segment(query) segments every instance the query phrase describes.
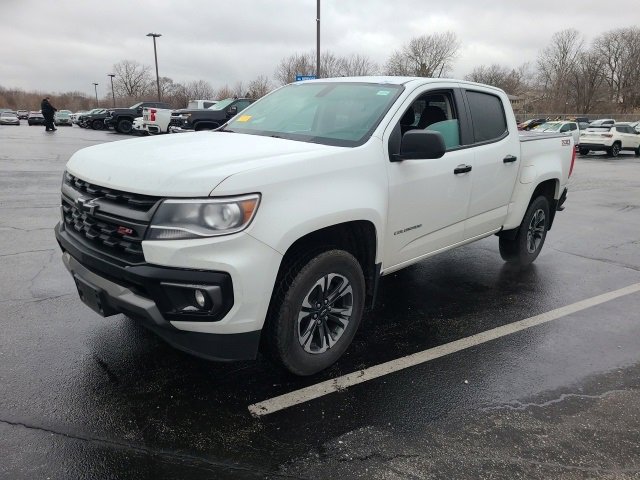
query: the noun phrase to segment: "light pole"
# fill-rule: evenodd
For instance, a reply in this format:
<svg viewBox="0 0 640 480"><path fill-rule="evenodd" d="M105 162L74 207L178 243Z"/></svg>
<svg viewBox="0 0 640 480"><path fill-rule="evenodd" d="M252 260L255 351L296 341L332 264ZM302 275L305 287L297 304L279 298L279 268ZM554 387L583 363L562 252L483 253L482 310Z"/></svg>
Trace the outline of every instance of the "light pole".
<svg viewBox="0 0 640 480"><path fill-rule="evenodd" d="M96 107L99 107L98 102L97 86L100 85L97 83L93 83L95 91L96 105Z"/></svg>
<svg viewBox="0 0 640 480"><path fill-rule="evenodd" d="M157 87L158 101L161 101L160 86L159 81L158 66L157 55L156 42L156 38L161 36L161 34L155 33L148 33L147 36L149 37L153 37L154 51L155 62L156 74Z"/></svg>
<svg viewBox="0 0 640 480"><path fill-rule="evenodd" d="M106 74L110 77L112 90L113 105L114 109L116 105L115 102L115 96L113 84L113 79L115 76L115 74Z"/></svg>
<svg viewBox="0 0 640 480"><path fill-rule="evenodd" d="M317 16L316 20L317 24L317 29L316 62L316 78L320 78L320 0L317 0Z"/></svg>

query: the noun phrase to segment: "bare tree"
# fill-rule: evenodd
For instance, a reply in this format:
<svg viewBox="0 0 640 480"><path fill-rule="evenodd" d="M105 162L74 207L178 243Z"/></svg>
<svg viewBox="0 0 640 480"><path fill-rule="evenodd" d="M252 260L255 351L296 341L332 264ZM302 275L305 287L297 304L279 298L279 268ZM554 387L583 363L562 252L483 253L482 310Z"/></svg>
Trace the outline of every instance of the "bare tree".
<svg viewBox="0 0 640 480"><path fill-rule="evenodd" d="M596 39L594 46L605 63L604 68L605 79L609 87L611 101L623 112L628 111L640 105L640 95L638 85L640 85L640 27L635 27L616 29L605 33Z"/></svg>
<svg viewBox="0 0 640 480"><path fill-rule="evenodd" d="M311 53L294 53L294 54L282 59L276 68L274 75L275 79L281 86L295 81L296 75L315 75L316 66L315 61L315 54Z"/></svg>
<svg viewBox="0 0 640 480"><path fill-rule="evenodd" d="M605 60L594 48L581 53L578 63L569 80L571 87L572 102L578 112L585 113L590 113L595 107L598 102L602 100L603 94L603 85L605 85L605 76L604 72Z"/></svg>
<svg viewBox="0 0 640 480"><path fill-rule="evenodd" d="M385 66L386 73L392 75L407 75L425 77L439 77L446 76L451 70L460 45L455 34L451 32L447 32L421 36L413 38L399 50L394 52L389 58Z"/></svg>
<svg viewBox="0 0 640 480"><path fill-rule="evenodd" d="M509 94L516 95L522 94L526 89L526 73L527 65L525 64L517 69L513 69L497 64L493 64L489 66L483 65L475 68L465 79L471 81L491 85L502 89Z"/></svg>
<svg viewBox="0 0 640 480"><path fill-rule="evenodd" d="M367 56L359 54L353 54L342 59L341 66L339 73L339 76L360 76L375 75L378 71L378 66Z"/></svg>
<svg viewBox="0 0 640 480"><path fill-rule="evenodd" d="M114 89L116 96L121 97L140 98L148 94L155 81L151 74L151 67L132 60L123 60L113 66L113 71L116 75L114 79Z"/></svg>
<svg viewBox="0 0 640 480"><path fill-rule="evenodd" d="M221 100L227 98L233 97L234 95L234 90L227 85L224 85L224 86L220 88L215 91L214 98Z"/></svg>
<svg viewBox="0 0 640 480"><path fill-rule="evenodd" d="M567 29L555 33L552 37L551 43L541 51L538 57L539 78L546 93L547 107L553 109L566 112L570 98L570 85L569 80L574 74L584 50L582 35L576 29Z"/></svg>
<svg viewBox="0 0 640 480"><path fill-rule="evenodd" d="M184 92L189 100L200 99L217 99L216 94L214 89L210 83L204 80L198 80L196 81L192 81L184 85Z"/></svg>
<svg viewBox="0 0 640 480"><path fill-rule="evenodd" d="M248 96L254 99L258 99L270 92L272 90L272 86L270 80L266 76L260 75L248 84Z"/></svg>
<svg viewBox="0 0 640 480"><path fill-rule="evenodd" d="M288 57L282 59L276 68L274 75L276 82L280 85L284 85L295 81L297 75L316 75L316 55L314 51L304 53L295 53ZM370 68L372 64L366 57L361 56L345 58L340 57L329 51L326 51L321 54L320 75L323 78L337 77L351 75L350 71L360 68L362 70Z"/></svg>

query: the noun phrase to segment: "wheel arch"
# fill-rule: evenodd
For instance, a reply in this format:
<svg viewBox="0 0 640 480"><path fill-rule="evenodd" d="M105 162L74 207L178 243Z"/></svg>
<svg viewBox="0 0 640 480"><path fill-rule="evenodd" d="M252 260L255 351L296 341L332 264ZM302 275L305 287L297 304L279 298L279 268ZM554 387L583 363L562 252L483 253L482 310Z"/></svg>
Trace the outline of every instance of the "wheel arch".
<svg viewBox="0 0 640 480"><path fill-rule="evenodd" d="M324 227L308 233L294 241L285 252L274 285L275 290L284 273L288 271L292 264L300 263L300 268L312 258L325 251L336 249L343 250L353 255L361 266L365 278L366 292L366 304L372 307L375 299L381 264L376 264L376 254L378 246L378 238L376 228L372 221L365 220L353 220Z"/></svg>

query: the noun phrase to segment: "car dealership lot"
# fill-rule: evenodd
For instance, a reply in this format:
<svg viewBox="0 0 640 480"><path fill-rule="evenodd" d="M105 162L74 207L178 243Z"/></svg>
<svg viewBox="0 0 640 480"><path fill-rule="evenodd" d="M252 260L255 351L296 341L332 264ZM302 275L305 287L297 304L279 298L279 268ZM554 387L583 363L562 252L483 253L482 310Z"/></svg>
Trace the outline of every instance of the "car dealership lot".
<svg viewBox="0 0 640 480"><path fill-rule="evenodd" d="M0 325L0 448L5 458L0 464L0 478L278 478L484 478L635 478L640 475L640 254L640 158L624 153L617 160L595 154L578 158L564 213L559 213L539 258L531 268L521 271L507 267L500 258L495 236L436 257L382 279L376 311L366 316L346 356L326 372L303 380L276 370L265 360L226 364L211 363L180 353L123 315L103 319L80 303L72 281L62 264L52 230L59 217L59 189L64 165L74 151L99 142L132 140L114 133L71 128L47 134L43 127L0 127ZM508 326L568 306L544 323L517 330ZM503 333L483 342L466 340L460 349L446 346L489 330ZM297 391L296 401L272 411L249 407L279 405L277 398ZM426 351L447 353L442 357L428 353L406 366L407 356ZM335 380L355 372L367 382ZM371 375L384 362L392 362L387 374ZM329 388L315 386L328 381Z"/></svg>

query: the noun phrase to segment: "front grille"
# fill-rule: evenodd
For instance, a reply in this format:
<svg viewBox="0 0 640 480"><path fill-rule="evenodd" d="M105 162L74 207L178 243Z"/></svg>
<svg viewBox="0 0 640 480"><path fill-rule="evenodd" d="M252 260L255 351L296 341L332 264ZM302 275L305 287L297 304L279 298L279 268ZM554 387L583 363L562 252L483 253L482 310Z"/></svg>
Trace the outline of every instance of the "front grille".
<svg viewBox="0 0 640 480"><path fill-rule="evenodd" d="M67 172L65 175L65 182L77 191L88 194L92 197L103 197L117 203L125 204L131 208L142 211L148 211L158 201L158 197L154 197L150 196L128 193L91 184L72 175Z"/></svg>
<svg viewBox="0 0 640 480"><path fill-rule="evenodd" d="M169 125L172 126L179 127L183 125L183 119L179 117L171 117Z"/></svg>
<svg viewBox="0 0 640 480"><path fill-rule="evenodd" d="M141 244L144 238L156 205L161 199L157 197L128 193L96 185L82 180L66 172L62 190L62 217L65 227L69 234L94 249L105 254L131 264L143 262L144 258Z"/></svg>

